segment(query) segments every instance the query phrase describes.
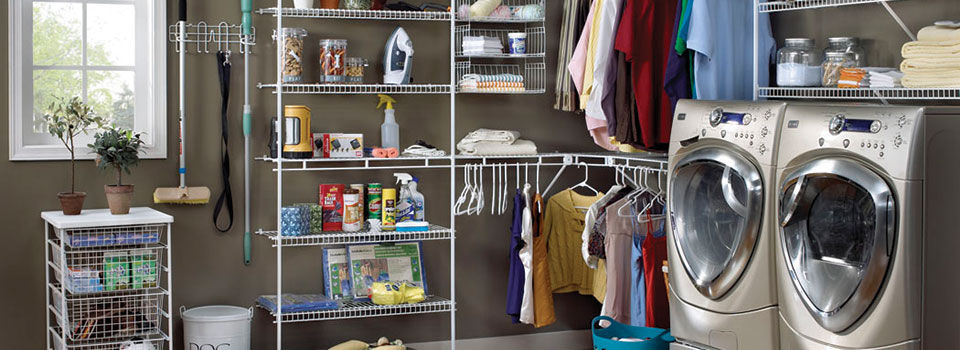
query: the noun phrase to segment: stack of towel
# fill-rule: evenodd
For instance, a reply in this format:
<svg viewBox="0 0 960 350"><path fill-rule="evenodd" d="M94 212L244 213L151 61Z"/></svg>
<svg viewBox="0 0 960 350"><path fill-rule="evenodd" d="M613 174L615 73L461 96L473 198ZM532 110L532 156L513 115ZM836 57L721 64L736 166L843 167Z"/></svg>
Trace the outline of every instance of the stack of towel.
<svg viewBox="0 0 960 350"><path fill-rule="evenodd" d="M901 81L904 87L915 88L960 88L960 30L953 24L945 24L926 27L919 31L917 41L909 42L902 47L902 55L904 59L900 67L903 74Z"/></svg>
<svg viewBox="0 0 960 350"><path fill-rule="evenodd" d="M520 133L516 131L483 129L482 128L471 132L466 136L457 144L457 148L462 155L483 156L496 156L500 155L504 156L515 155L532 155L537 154L537 147L532 141L520 139Z"/></svg>
<svg viewBox="0 0 960 350"><path fill-rule="evenodd" d="M466 92L492 92L496 93L517 92L521 92L525 90L524 81L523 76L515 74L500 74L492 75L466 74L461 77L459 84L461 91Z"/></svg>
<svg viewBox="0 0 960 350"><path fill-rule="evenodd" d="M503 45L500 39L496 37L484 36L464 36L462 40L462 45L463 55L468 56L492 55L503 54Z"/></svg>
<svg viewBox="0 0 960 350"><path fill-rule="evenodd" d="M901 83L902 73L893 68L877 67L866 67L864 68L845 68L841 69L838 83L838 88L892 88L901 87Z"/></svg>

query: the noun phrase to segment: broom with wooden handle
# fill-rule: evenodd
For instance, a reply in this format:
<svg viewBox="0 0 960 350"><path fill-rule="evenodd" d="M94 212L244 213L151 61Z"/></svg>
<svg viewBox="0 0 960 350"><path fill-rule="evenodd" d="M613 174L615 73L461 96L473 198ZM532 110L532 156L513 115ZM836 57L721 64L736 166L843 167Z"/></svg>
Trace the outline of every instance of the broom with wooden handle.
<svg viewBox="0 0 960 350"><path fill-rule="evenodd" d="M165 187L157 188L154 193L154 202L158 204L205 204L209 202L210 190L206 187L186 187L185 138L185 124L184 120L185 114L185 65L186 43L186 0L179 0L179 38L178 42L179 48L179 132L178 136L179 144L179 187Z"/></svg>

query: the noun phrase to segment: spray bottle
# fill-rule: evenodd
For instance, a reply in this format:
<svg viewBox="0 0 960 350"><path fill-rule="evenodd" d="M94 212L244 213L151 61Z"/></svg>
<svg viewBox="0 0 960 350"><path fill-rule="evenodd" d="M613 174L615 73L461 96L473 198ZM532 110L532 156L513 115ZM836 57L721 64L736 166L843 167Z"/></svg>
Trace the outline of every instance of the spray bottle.
<svg viewBox="0 0 960 350"><path fill-rule="evenodd" d="M396 221L399 222L413 221L415 218L415 205L410 188L410 184L414 177L407 173L394 173L394 175L397 179L397 182L400 186L399 196L397 202L396 217Z"/></svg>
<svg viewBox="0 0 960 350"><path fill-rule="evenodd" d="M397 101L387 95L383 94L377 94L380 100L377 108L382 108L385 103L386 107L384 110L384 121L381 127L381 147L386 148L395 148L399 150L399 127L395 117L393 105Z"/></svg>
<svg viewBox="0 0 960 350"><path fill-rule="evenodd" d="M409 185L409 189L414 207L414 221L418 221L421 222L425 221L425 202L424 195L417 190L419 180L417 177L413 177L413 181Z"/></svg>

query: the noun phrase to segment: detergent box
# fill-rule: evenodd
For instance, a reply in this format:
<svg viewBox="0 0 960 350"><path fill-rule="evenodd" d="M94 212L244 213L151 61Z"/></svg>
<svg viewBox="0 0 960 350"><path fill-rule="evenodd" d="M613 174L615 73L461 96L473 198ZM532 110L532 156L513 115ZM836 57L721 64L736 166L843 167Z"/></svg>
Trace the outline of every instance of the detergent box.
<svg viewBox="0 0 960 350"><path fill-rule="evenodd" d="M374 282L406 282L411 285L422 288L426 291L427 285L423 268L422 247L422 242L403 242L399 243L365 244L351 245L347 247L351 278L352 276L354 300L369 300L370 289Z"/></svg>

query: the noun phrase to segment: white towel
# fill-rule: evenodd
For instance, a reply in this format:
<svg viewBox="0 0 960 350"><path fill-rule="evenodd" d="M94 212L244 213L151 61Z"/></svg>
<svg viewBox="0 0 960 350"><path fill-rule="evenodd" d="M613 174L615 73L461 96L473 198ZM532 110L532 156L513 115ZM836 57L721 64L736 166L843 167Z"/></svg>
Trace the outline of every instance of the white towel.
<svg viewBox="0 0 960 350"><path fill-rule="evenodd" d="M956 70L954 71L945 71L929 73L922 73L906 72L901 80L902 86L910 88L960 88L960 70Z"/></svg>
<svg viewBox="0 0 960 350"><path fill-rule="evenodd" d="M919 41L914 41L904 44L901 51L902 57L907 58L950 58L960 56L960 40L954 40L952 41L929 42Z"/></svg>
<svg viewBox="0 0 960 350"><path fill-rule="evenodd" d="M491 142L497 142L505 144L511 144L519 138L520 134L518 131L506 130L497 130L480 128L471 132L462 139L459 144L468 144L486 141Z"/></svg>
<svg viewBox="0 0 960 350"><path fill-rule="evenodd" d="M918 41L932 42L951 41L960 40L960 29L944 26L938 26L930 26L923 28L918 32L917 37Z"/></svg>
<svg viewBox="0 0 960 350"><path fill-rule="evenodd" d="M900 66L901 71L906 72L927 72L947 70L956 70L960 69L960 55L955 56L948 56L933 58L909 58L903 60Z"/></svg>
<svg viewBox="0 0 960 350"><path fill-rule="evenodd" d="M532 155L537 154L537 148L534 142L522 139L518 139L511 144L499 142L482 141L462 146L458 144L458 150L465 155L490 156Z"/></svg>

